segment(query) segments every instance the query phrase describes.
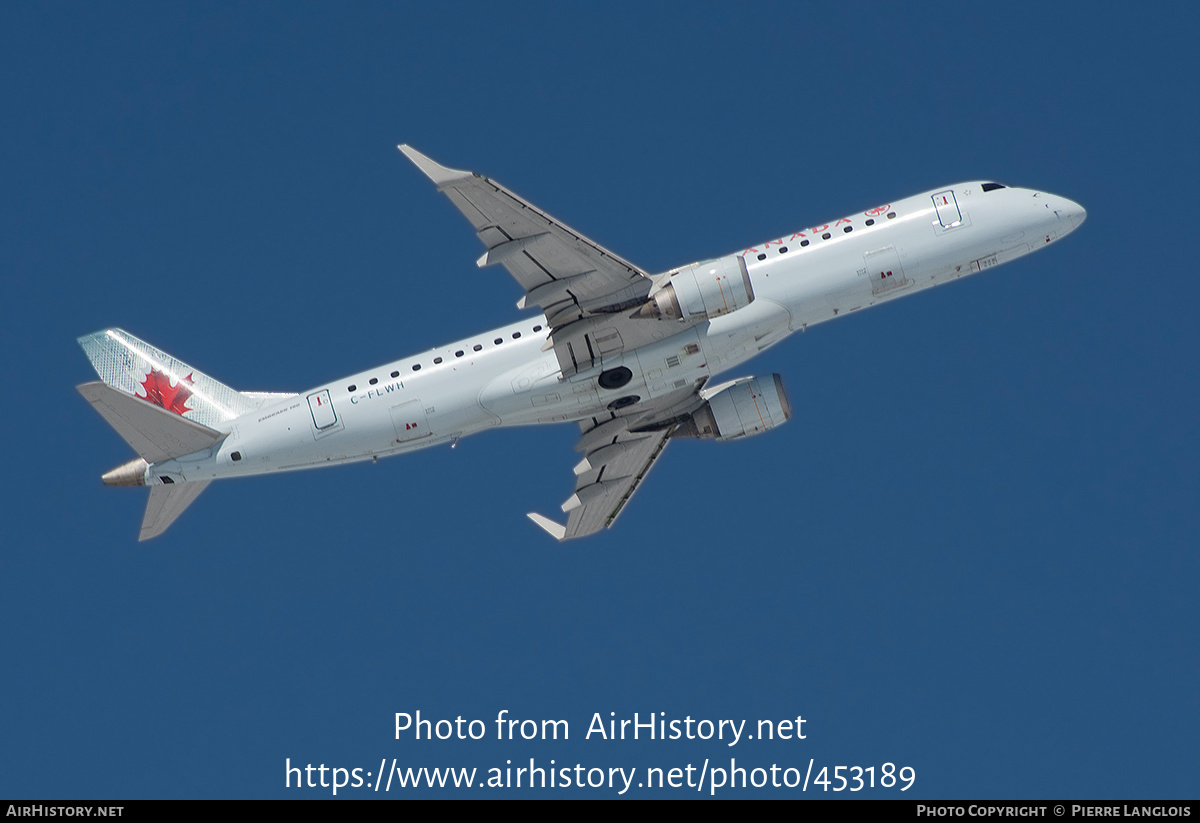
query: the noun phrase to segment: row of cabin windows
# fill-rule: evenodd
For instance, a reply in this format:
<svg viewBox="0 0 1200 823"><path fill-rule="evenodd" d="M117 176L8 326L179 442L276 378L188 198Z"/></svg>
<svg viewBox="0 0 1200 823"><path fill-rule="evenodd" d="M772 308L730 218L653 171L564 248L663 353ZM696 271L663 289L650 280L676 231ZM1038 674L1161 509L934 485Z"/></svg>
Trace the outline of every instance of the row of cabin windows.
<svg viewBox="0 0 1200 823"><path fill-rule="evenodd" d="M800 240L800 247L808 247L811 243L808 239ZM873 226L876 221L872 218L865 221L865 226ZM853 226L847 226L843 228L843 232L848 234L853 231ZM827 232L822 234L821 239L826 240L831 239L831 233ZM778 249L778 253L782 254L788 251L788 246L782 246ZM767 256L766 253L761 253L757 255L757 260L765 260ZM890 212L885 216L889 219L893 219L897 216L895 212Z"/></svg>
<svg viewBox="0 0 1200 823"><path fill-rule="evenodd" d="M444 359L440 356L433 358L433 365L441 364ZM422 367L421 363L416 363L411 366L413 372L419 371ZM376 385L380 379L372 377L368 382L370 386ZM482 344L476 344L471 349L476 352L481 351L483 347ZM513 340L520 338L522 333L518 331L511 334ZM457 350L454 357L461 357L465 355L465 350ZM390 373L390 378L397 378L401 372L395 370ZM539 332L544 328L540 325L535 325L532 330L534 333ZM347 390L352 393L357 390L357 386L353 384L348 386ZM498 337L494 339L493 344L496 345L503 343L503 338Z"/></svg>

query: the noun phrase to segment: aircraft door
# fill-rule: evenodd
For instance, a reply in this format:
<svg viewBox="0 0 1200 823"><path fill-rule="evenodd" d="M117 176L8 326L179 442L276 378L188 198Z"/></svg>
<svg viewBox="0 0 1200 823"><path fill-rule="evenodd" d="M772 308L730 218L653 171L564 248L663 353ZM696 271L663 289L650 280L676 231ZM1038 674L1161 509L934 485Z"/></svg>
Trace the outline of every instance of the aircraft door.
<svg viewBox="0 0 1200 823"><path fill-rule="evenodd" d="M332 404L328 389L307 396L308 402L314 425L318 431L327 429L337 423L337 416Z"/></svg>
<svg viewBox="0 0 1200 823"><path fill-rule="evenodd" d="M933 194L932 199L936 209L940 225L944 228L949 228L960 224L962 219L953 189Z"/></svg>

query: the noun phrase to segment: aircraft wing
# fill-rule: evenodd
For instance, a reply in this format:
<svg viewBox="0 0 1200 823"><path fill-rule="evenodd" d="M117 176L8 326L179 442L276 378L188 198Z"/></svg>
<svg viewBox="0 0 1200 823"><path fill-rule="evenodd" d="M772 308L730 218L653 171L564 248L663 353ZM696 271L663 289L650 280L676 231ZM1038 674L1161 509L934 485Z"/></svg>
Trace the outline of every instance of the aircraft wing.
<svg viewBox="0 0 1200 823"><path fill-rule="evenodd" d="M565 377L603 364L604 358L651 341L655 321L628 318L632 310L645 303L652 281L645 272L558 221L494 181L475 173L445 168L405 144L399 149L422 170L469 220L488 251L476 262L480 267L500 262L527 292L517 307L539 306L545 314L551 331L551 340Z"/></svg>
<svg viewBox="0 0 1200 823"><path fill-rule="evenodd" d="M576 449L586 452L584 459L575 467L576 477L575 492L561 507L568 516L567 524L562 525L533 512L527 516L559 541L588 535L611 526L655 461L663 453L670 436L669 430L638 434L630 433L624 426L625 420L618 418L614 421L623 424L618 428L608 428L602 438L590 440L586 432Z"/></svg>
<svg viewBox="0 0 1200 823"><path fill-rule="evenodd" d="M675 420L693 410L703 402L699 395L700 383L674 392L628 416L611 414L584 420L580 423L582 434L574 449L584 453L584 458L575 468L576 481L574 493L561 507L569 516L565 526L537 513L528 513L531 519L559 541L580 537L611 527L656 460L661 456L676 426Z"/></svg>

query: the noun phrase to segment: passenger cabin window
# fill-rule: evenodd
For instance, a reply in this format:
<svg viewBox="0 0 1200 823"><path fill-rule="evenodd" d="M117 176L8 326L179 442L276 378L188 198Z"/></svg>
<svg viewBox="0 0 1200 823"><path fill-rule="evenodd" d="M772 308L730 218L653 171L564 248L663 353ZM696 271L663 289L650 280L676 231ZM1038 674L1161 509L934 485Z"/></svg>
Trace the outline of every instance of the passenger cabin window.
<svg viewBox="0 0 1200 823"><path fill-rule="evenodd" d="M435 357L433 361L435 365L438 364L442 363L443 359L442 357Z"/></svg>
<svg viewBox="0 0 1200 823"><path fill-rule="evenodd" d="M392 371L390 377L394 378L398 377L399 373L399 371ZM419 368L419 367L420 366L416 367Z"/></svg>

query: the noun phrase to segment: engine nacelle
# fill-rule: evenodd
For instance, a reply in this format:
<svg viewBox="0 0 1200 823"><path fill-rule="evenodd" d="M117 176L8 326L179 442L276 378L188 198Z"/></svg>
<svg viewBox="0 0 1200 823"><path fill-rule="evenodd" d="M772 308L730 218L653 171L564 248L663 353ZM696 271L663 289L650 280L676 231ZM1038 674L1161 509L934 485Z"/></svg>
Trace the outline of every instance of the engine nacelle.
<svg viewBox="0 0 1200 823"><path fill-rule="evenodd" d="M754 295L744 260L741 255L730 255L725 257L690 265L671 275L666 283L649 295L649 299L638 312L641 316L659 319L696 321L718 317L736 310L752 302Z"/></svg>
<svg viewBox="0 0 1200 823"><path fill-rule="evenodd" d="M784 423L791 415L791 407L784 390L781 378L777 373L765 378L744 378L725 388L708 398L707 402L676 430L675 435L725 440L757 434Z"/></svg>

